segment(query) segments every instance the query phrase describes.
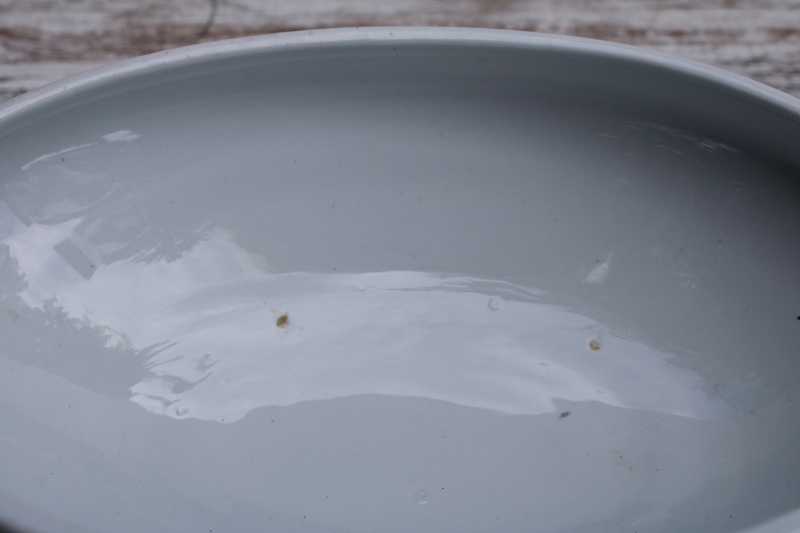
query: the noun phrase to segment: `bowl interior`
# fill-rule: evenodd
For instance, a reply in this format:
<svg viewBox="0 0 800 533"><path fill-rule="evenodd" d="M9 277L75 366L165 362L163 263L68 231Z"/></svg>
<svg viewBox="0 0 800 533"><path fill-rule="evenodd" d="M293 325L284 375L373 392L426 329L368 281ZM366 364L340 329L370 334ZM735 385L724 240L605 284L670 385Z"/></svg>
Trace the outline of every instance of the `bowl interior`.
<svg viewBox="0 0 800 533"><path fill-rule="evenodd" d="M800 294L796 155L758 139L757 130L800 130L791 115L719 81L623 53L598 51L585 41L535 38L529 44L406 38L251 48L207 55L190 48L180 61L93 81L6 117L0 145L0 334L1 512L10 522L40 530L121 531L573 531L738 531L797 508L800 503L800 358Z"/></svg>

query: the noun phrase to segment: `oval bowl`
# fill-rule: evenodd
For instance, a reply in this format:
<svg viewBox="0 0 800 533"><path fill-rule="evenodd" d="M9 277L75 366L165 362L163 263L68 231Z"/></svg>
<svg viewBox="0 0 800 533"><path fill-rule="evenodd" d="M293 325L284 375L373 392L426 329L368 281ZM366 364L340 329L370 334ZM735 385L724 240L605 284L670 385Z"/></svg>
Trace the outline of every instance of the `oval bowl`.
<svg viewBox="0 0 800 533"><path fill-rule="evenodd" d="M0 108L0 458L0 517L24 531L152 532L346 532L785 532L800 531L800 300L799 251L800 103L790 96L718 69L651 51L598 41L509 31L425 28L377 28L299 32L217 42L162 52L90 71L12 100Z"/></svg>

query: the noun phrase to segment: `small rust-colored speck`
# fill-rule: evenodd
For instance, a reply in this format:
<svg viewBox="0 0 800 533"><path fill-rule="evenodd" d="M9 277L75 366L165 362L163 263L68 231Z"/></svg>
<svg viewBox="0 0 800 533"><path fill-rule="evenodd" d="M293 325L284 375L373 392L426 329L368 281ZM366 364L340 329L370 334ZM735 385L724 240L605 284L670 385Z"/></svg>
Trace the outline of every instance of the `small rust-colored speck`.
<svg viewBox="0 0 800 533"><path fill-rule="evenodd" d="M601 349L601 345L599 341L595 339L591 339L593 340L589 341L589 346L591 350L595 350L596 351Z"/></svg>
<svg viewBox="0 0 800 533"><path fill-rule="evenodd" d="M282 314L276 321L276 326L279 327L284 328L288 326L289 324L289 319L288 314Z"/></svg>
<svg viewBox="0 0 800 533"><path fill-rule="evenodd" d="M565 411L560 414L559 418L562 419L570 415L571 412L569 411Z"/></svg>

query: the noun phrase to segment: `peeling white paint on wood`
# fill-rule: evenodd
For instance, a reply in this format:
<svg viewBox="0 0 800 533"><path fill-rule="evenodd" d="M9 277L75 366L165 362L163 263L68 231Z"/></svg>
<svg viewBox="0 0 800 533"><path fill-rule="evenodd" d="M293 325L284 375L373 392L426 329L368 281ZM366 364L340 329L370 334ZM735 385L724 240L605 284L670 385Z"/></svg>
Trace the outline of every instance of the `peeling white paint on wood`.
<svg viewBox="0 0 800 533"><path fill-rule="evenodd" d="M702 2L683 0L171 0L0 0L0 101L71 74L115 60L204 41L298 29L351 26L432 25L504 28L574 35L608 40L652 48L724 68L800 97L800 0L711 0Z"/></svg>

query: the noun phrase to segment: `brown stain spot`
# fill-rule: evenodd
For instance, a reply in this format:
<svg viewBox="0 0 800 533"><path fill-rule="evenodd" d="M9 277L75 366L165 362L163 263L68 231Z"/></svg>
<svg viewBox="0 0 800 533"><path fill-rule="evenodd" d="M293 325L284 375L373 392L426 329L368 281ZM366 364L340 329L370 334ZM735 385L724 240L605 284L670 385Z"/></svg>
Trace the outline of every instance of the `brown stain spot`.
<svg viewBox="0 0 800 533"><path fill-rule="evenodd" d="M285 313L283 314L277 318L276 322L276 326L279 327L284 328L288 326L289 324L289 318L288 314Z"/></svg>
<svg viewBox="0 0 800 533"><path fill-rule="evenodd" d="M627 470L632 471L636 468L635 465L624 459L624 456L622 452L618 450L613 450L612 453L619 456L619 461L615 463L618 467L629 469Z"/></svg>
<svg viewBox="0 0 800 533"><path fill-rule="evenodd" d="M588 344L591 350L596 351L601 349L601 345L599 341L595 339L591 339Z"/></svg>
<svg viewBox="0 0 800 533"><path fill-rule="evenodd" d="M800 28L788 27L781 28L772 28L768 30L771 37L775 40L780 41L797 37L800 37Z"/></svg>

